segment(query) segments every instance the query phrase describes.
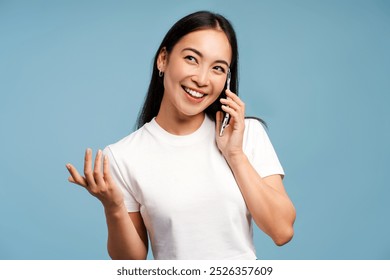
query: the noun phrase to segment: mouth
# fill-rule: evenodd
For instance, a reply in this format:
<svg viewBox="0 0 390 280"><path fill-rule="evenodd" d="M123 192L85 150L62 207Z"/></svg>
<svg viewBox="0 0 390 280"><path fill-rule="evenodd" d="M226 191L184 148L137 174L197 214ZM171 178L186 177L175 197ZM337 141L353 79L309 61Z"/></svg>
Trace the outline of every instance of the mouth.
<svg viewBox="0 0 390 280"><path fill-rule="evenodd" d="M184 86L182 86L182 87L186 93L190 95L190 96L194 98L199 99L203 98L206 94L199 92Z"/></svg>

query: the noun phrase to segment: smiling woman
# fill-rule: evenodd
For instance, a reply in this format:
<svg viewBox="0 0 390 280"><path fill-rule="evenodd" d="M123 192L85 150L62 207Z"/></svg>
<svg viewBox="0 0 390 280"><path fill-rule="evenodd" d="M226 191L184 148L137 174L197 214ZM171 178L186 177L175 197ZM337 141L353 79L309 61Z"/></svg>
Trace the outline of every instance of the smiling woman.
<svg viewBox="0 0 390 280"><path fill-rule="evenodd" d="M202 11L187 16L177 22L168 32L156 53L152 76L147 96L138 121L138 130L114 144L107 146L103 152L99 150L93 165L91 149L86 150L83 176L70 164L66 164L70 174L69 181L84 187L101 201L104 207L108 229L108 252L113 259L146 259L149 235L154 259L257 259L252 238L252 220L280 246L292 239L295 210L284 188L282 180L284 172L266 132L257 120L245 119L245 105L237 94L237 75L238 53L235 33L229 21L220 15ZM223 134L219 134L223 113L229 114L231 119ZM225 89L228 72L231 77L231 87Z"/></svg>
<svg viewBox="0 0 390 280"><path fill-rule="evenodd" d="M179 134L183 133L187 134L198 128L204 120L204 110L216 101L223 90L231 58L231 48L228 39L223 31L214 29L206 29L192 32L183 37L174 47L168 56L166 48L162 49L158 57L157 64L158 69L164 74L164 93L159 112L156 118L157 123L163 128L169 132Z"/></svg>

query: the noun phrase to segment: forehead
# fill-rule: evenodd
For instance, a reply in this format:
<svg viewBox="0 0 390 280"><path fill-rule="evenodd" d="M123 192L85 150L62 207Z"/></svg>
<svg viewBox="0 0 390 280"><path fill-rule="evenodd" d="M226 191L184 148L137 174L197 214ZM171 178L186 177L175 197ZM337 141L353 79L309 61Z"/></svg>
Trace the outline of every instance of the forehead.
<svg viewBox="0 0 390 280"><path fill-rule="evenodd" d="M222 30L210 29L206 29L204 30L200 30L189 33L181 38L175 46L174 45L173 51L180 52L186 48L193 48L200 52L205 58L209 58L214 60L218 60L222 59L227 61L231 61L232 52L230 44L226 35Z"/></svg>

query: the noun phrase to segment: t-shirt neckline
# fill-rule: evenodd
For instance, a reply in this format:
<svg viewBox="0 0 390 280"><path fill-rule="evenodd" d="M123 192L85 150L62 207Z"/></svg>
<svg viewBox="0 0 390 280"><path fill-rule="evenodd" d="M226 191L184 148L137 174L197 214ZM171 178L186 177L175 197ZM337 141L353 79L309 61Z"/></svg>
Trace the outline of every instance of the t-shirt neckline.
<svg viewBox="0 0 390 280"><path fill-rule="evenodd" d="M154 117L150 122L145 125L145 127L151 134L159 139L172 145L181 146L190 145L202 140L209 135L210 131L214 131L215 126L213 121L206 115L200 127L192 133L185 135L176 135L170 133L164 129L156 122Z"/></svg>

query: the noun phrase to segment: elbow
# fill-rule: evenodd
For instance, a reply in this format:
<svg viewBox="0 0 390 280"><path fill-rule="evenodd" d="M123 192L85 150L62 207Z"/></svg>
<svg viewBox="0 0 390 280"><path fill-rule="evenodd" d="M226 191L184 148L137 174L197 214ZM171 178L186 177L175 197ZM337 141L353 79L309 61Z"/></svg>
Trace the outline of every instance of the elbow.
<svg viewBox="0 0 390 280"><path fill-rule="evenodd" d="M148 255L123 255L113 254L109 254L110 258L113 260L146 260L147 256Z"/></svg>
<svg viewBox="0 0 390 280"><path fill-rule="evenodd" d="M294 235L294 227L293 227L296 217L296 213L294 207L292 213L292 214L290 219L284 223L284 225L280 230L278 234L274 235L272 239L277 246L282 246L286 244L291 241Z"/></svg>
<svg viewBox="0 0 390 280"><path fill-rule="evenodd" d="M294 230L292 226L287 227L289 228L284 229L282 233L280 234L279 234L273 238L274 243L278 246L282 246L286 244L291 241L294 235Z"/></svg>
<svg viewBox="0 0 390 280"><path fill-rule="evenodd" d="M146 260L147 258L147 250L142 250L133 252L119 251L112 250L108 249L108 254L112 260Z"/></svg>

